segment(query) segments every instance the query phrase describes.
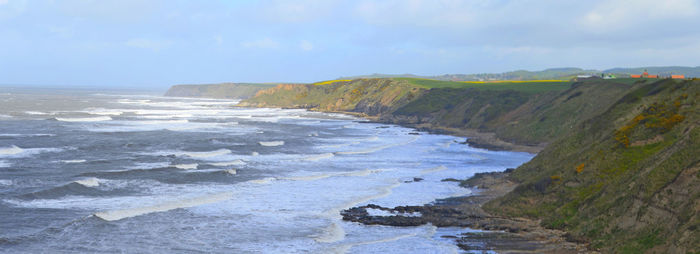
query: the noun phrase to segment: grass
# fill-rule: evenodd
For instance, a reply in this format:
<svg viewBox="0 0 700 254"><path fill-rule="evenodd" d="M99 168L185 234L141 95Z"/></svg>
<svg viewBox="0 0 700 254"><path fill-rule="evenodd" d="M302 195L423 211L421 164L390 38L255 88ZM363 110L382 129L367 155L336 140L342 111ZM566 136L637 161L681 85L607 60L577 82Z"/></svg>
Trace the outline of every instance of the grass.
<svg viewBox="0 0 700 254"><path fill-rule="evenodd" d="M351 80L327 80L329 81L324 81L313 83L313 85L325 85L332 84L338 82L344 82L353 81Z"/></svg>
<svg viewBox="0 0 700 254"><path fill-rule="evenodd" d="M560 80L543 80L521 81L487 81L445 81L414 78L393 78L397 80L405 81L413 85L423 88L431 89L432 88L473 88L485 90L511 90L529 93L538 93L552 91L561 91L570 88L572 82Z"/></svg>

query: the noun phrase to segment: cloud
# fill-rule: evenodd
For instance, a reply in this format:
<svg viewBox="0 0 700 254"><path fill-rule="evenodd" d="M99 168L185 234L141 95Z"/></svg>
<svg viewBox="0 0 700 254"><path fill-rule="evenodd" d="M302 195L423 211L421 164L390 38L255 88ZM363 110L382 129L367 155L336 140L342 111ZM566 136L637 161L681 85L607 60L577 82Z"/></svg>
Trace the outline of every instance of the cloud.
<svg viewBox="0 0 700 254"><path fill-rule="evenodd" d="M310 42L306 40L302 40L300 43L299 47L304 51L310 51L314 49L314 45Z"/></svg>
<svg viewBox="0 0 700 254"><path fill-rule="evenodd" d="M245 48L269 49L277 49L280 47L280 43L269 38L264 38L264 39L252 41L245 41L240 43L241 46Z"/></svg>
<svg viewBox="0 0 700 254"><path fill-rule="evenodd" d="M3 5L8 4L9 0L0 0L0 5Z"/></svg>
<svg viewBox="0 0 700 254"><path fill-rule="evenodd" d="M125 42L125 45L131 47L156 51L159 51L166 48L171 46L174 42L167 40L160 40L141 38L134 38Z"/></svg>

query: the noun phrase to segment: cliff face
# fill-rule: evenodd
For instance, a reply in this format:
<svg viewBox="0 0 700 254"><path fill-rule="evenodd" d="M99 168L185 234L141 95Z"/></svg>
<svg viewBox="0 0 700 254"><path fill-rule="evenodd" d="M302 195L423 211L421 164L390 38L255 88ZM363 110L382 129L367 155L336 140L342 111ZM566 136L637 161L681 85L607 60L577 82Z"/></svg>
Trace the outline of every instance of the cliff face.
<svg viewBox="0 0 700 254"><path fill-rule="evenodd" d="M176 85L170 88L165 94L165 96L178 97L202 97L207 98L230 99L244 99L253 97L258 91L275 86L271 84L257 84L235 83L224 83L222 84L196 85Z"/></svg>
<svg viewBox="0 0 700 254"><path fill-rule="evenodd" d="M592 242L593 246L609 252L634 253L683 253L700 251L700 216L700 142L700 107L697 102L700 97L700 82L665 80L650 84L639 85L629 90L602 113L574 126L568 133L547 147L532 160L513 171L513 177L522 184L503 198L494 201L484 206L491 212L507 216L541 218L543 225L548 227L567 230L573 240Z"/></svg>
<svg viewBox="0 0 700 254"><path fill-rule="evenodd" d="M700 251L698 229L700 222L700 129L696 128L700 120L698 101L700 97L700 82L665 80L655 82L639 80L592 80L575 83L567 91L555 90L533 93L522 90L502 90L450 88L426 89L393 79L363 79L322 86L304 85L285 85L261 91L241 105L306 108L325 111L361 112L377 117L383 122L461 130L468 129L494 133L495 137L522 144L549 144L541 153L512 173L513 180L520 182L520 186L506 196L484 205L490 212L510 217L528 217L541 220L544 226L568 231L570 240L588 242L605 251L626 253L655 252L683 253Z"/></svg>
<svg viewBox="0 0 700 254"><path fill-rule="evenodd" d="M341 111L362 113L373 116L389 113L420 95L424 91L405 82L388 79L361 79L350 81L342 81L327 85L280 85L276 87L260 91L252 98L241 102L240 106L271 107L302 108L324 111Z"/></svg>

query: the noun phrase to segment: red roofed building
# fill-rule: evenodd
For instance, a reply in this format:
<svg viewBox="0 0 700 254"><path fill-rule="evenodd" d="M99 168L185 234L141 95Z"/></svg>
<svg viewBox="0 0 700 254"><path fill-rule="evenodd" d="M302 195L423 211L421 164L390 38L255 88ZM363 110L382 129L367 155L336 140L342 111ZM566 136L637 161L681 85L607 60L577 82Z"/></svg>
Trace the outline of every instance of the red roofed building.
<svg viewBox="0 0 700 254"><path fill-rule="evenodd" d="M685 78L684 75L671 75L671 78L674 79L683 79Z"/></svg>
<svg viewBox="0 0 700 254"><path fill-rule="evenodd" d="M643 76L641 75L636 75L632 74L631 76L630 74L630 78L640 78Z"/></svg>
<svg viewBox="0 0 700 254"><path fill-rule="evenodd" d="M658 75L647 75L647 78L658 78Z"/></svg>

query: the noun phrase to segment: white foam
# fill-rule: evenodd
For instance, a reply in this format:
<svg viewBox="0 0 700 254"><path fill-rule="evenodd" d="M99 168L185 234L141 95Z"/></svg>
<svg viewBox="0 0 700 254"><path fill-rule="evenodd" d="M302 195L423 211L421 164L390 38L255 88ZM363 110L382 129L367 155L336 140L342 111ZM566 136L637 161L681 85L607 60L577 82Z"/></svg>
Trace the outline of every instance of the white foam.
<svg viewBox="0 0 700 254"><path fill-rule="evenodd" d="M343 176L347 177L356 176L366 176L373 173L378 173L384 170L372 170L366 169L366 170L346 172L334 173L330 173L311 175L293 176L280 178L280 179L298 181L311 181L323 179L331 177L336 177Z"/></svg>
<svg viewBox="0 0 700 254"><path fill-rule="evenodd" d="M189 120L183 119L179 119L181 120L159 120L139 121L134 121L134 123L139 124L153 125L160 124L180 124L189 123Z"/></svg>
<svg viewBox="0 0 700 254"><path fill-rule="evenodd" d="M280 146L284 145L286 143L283 141L262 141L258 142L260 145L269 147Z"/></svg>
<svg viewBox="0 0 700 254"><path fill-rule="evenodd" d="M76 160L61 160L62 163L69 163L67 164L76 163L83 163L87 161L83 159L78 159Z"/></svg>
<svg viewBox="0 0 700 254"><path fill-rule="evenodd" d="M319 174L317 175L298 176L286 177L280 179L299 181L309 181L318 180L331 177L335 175L329 174Z"/></svg>
<svg viewBox="0 0 700 254"><path fill-rule="evenodd" d="M185 208L220 202L232 198L233 194L229 192L222 193L213 194L192 198L179 200L175 200L155 205L142 207L131 208L119 210L115 210L95 213L94 216L107 221L114 221L137 216L158 212L163 212L180 208Z"/></svg>
<svg viewBox="0 0 700 254"><path fill-rule="evenodd" d="M392 194L392 189L397 187L401 184L396 180L395 183L391 185L386 186L379 188L376 194L358 198L345 203L341 205L328 210L325 212L325 216L335 220L330 226L330 230L326 230L327 233L321 236L314 238L315 241L320 242L326 243L342 241L345 237L345 231L341 228L334 228L339 227L338 223L340 222L340 211L371 200L388 196Z"/></svg>
<svg viewBox="0 0 700 254"><path fill-rule="evenodd" d="M197 163L192 163L194 164L182 164L172 165L175 167L179 169L187 170L191 170L199 168Z"/></svg>
<svg viewBox="0 0 700 254"><path fill-rule="evenodd" d="M208 164L219 167L234 166L240 166L245 165L247 164L243 161L239 159L236 160L227 162L218 162L206 163Z"/></svg>
<svg viewBox="0 0 700 254"><path fill-rule="evenodd" d="M251 180L248 182L259 184L268 184L277 179L274 177L266 177L266 178Z"/></svg>
<svg viewBox="0 0 700 254"><path fill-rule="evenodd" d="M30 115L48 115L49 113L34 111L26 111L23 113Z"/></svg>
<svg viewBox="0 0 700 254"><path fill-rule="evenodd" d="M88 109L82 112L95 115L112 116L118 116L123 114L124 112L125 111L117 110L113 110L101 108L91 108L93 109Z"/></svg>
<svg viewBox="0 0 700 254"><path fill-rule="evenodd" d="M0 179L0 185L3 185L8 186L13 184L13 181L12 180L4 179Z"/></svg>
<svg viewBox="0 0 700 254"><path fill-rule="evenodd" d="M12 116L10 115L0 114L0 118L12 118Z"/></svg>
<svg viewBox="0 0 700 254"><path fill-rule="evenodd" d="M302 159L302 160L311 161L317 161L322 159L326 159L334 157L334 154L332 153L323 153L325 154L321 154L307 157Z"/></svg>
<svg viewBox="0 0 700 254"><path fill-rule="evenodd" d="M59 121L70 122L91 122L108 121L113 120L111 117L107 116L100 116L98 117L94 117L74 118L64 118L56 117L55 119Z"/></svg>
<svg viewBox="0 0 700 254"><path fill-rule="evenodd" d="M18 147L13 145L13 146L5 148L0 148L0 155L15 155L24 152L24 149L22 149Z"/></svg>
<svg viewBox="0 0 700 254"><path fill-rule="evenodd" d="M45 152L58 152L64 150L59 148L28 148L24 149L13 145L14 146L4 148L0 148L0 158L16 158L25 157Z"/></svg>
<svg viewBox="0 0 700 254"><path fill-rule="evenodd" d="M96 187L100 185L100 180L97 178L91 177L93 178L88 178L74 181L74 182L84 186L87 187Z"/></svg>
<svg viewBox="0 0 700 254"><path fill-rule="evenodd" d="M9 162L0 160L0 168L9 167L11 166L11 162L10 164Z"/></svg>
<svg viewBox="0 0 700 254"><path fill-rule="evenodd" d="M0 137L44 137L55 136L55 134L44 134L38 133L40 134L0 134Z"/></svg>
<svg viewBox="0 0 700 254"><path fill-rule="evenodd" d="M448 168L443 165L440 165L440 166L428 169L421 171L421 174L427 174L442 171L447 169Z"/></svg>
<svg viewBox="0 0 700 254"><path fill-rule="evenodd" d="M423 215L419 212L404 213L396 212L391 212L379 209L369 208L366 209L367 213L368 211L369 216L393 216L414 217L420 217Z"/></svg>
<svg viewBox="0 0 700 254"><path fill-rule="evenodd" d="M331 243L341 241L345 238L345 230L338 223L334 222L325 229L323 234L314 238L315 241L323 243Z"/></svg>
<svg viewBox="0 0 700 254"><path fill-rule="evenodd" d="M213 157L217 157L231 154L231 150L227 149L217 149L219 150L207 151L183 151L179 150L173 151L161 151L157 152L143 153L147 155L164 156L168 156L173 155L183 157L202 159L208 159Z"/></svg>
<svg viewBox="0 0 700 254"><path fill-rule="evenodd" d="M390 144L379 146L369 148L364 150L352 151L336 152L336 154L344 154L348 155L357 154L365 154L377 152L385 149L397 146L401 146L406 145L415 141L419 138L414 136L411 140L401 143Z"/></svg>
<svg viewBox="0 0 700 254"><path fill-rule="evenodd" d="M235 169L227 169L229 170L225 170L225 172L231 175L235 175L237 174L237 170Z"/></svg>
<svg viewBox="0 0 700 254"><path fill-rule="evenodd" d="M252 151L251 156L259 156L259 153L257 152L253 152Z"/></svg>

